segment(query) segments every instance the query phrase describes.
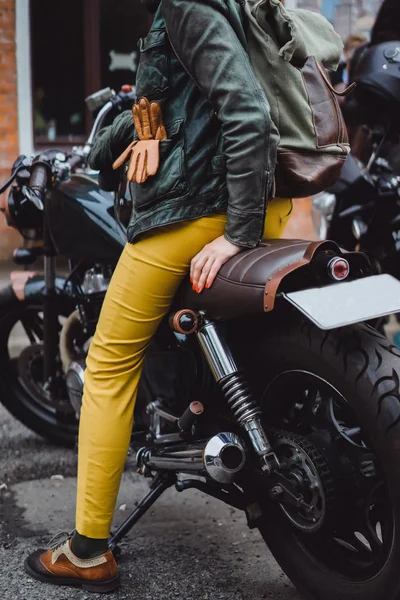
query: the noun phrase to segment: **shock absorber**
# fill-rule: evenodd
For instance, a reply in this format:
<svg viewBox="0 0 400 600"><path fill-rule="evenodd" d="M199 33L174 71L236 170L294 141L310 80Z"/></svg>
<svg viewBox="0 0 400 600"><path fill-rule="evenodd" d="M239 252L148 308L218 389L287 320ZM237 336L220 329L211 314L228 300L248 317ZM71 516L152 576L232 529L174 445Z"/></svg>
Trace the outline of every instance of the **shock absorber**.
<svg viewBox="0 0 400 600"><path fill-rule="evenodd" d="M261 410L253 398L247 382L243 374L239 369L228 346L219 332L215 323L203 317L201 325L197 332L197 338L208 364L228 403L237 422L246 430L254 450L260 458L262 468L265 472L270 473L279 466L277 458L273 452L261 422Z"/></svg>

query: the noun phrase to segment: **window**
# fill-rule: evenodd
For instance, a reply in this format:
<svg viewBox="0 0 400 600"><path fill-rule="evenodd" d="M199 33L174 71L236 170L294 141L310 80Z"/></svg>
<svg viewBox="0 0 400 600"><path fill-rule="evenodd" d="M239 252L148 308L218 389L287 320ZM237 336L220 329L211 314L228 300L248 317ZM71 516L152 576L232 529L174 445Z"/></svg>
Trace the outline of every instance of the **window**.
<svg viewBox="0 0 400 600"><path fill-rule="evenodd" d="M59 5L64 10L54 10L54 0L31 0L32 56L33 78L33 122L35 141L54 141L59 138L72 142L85 135L84 89L83 14L80 0L70 0Z"/></svg>
<svg viewBox="0 0 400 600"><path fill-rule="evenodd" d="M138 0L71 0L62 3L51 0L30 0L33 118L35 147L54 145L67 147L85 140L90 129L91 119L85 108L84 97L103 87L118 89L125 83L134 83L137 64L137 45L139 38L145 35L150 23L148 13Z"/></svg>
<svg viewBox="0 0 400 600"><path fill-rule="evenodd" d="M149 18L147 12L143 8L139 0L100 0L100 45L101 49L100 80L101 87L109 86L114 89L118 89L125 83L134 84L138 57L137 47L139 38L145 36L149 26Z"/></svg>

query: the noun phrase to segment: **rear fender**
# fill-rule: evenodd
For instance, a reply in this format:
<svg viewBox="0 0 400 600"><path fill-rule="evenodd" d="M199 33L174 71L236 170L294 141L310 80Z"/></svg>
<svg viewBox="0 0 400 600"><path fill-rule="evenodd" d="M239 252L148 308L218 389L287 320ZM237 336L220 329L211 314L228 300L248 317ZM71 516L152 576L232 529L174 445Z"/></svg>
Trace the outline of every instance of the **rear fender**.
<svg viewBox="0 0 400 600"><path fill-rule="evenodd" d="M342 251L335 242L327 241L312 242L303 240L282 240L271 240L255 249L242 252L229 260L222 266L212 286L199 294L193 291L188 281L182 286L182 294L178 300L178 308L204 309L210 317L217 319L229 319L257 313L270 312L274 309L277 296L280 291L293 291L333 283L329 279L324 265L320 266L319 261L323 262L324 257L345 256L350 264L352 276L356 278L369 274L370 262L366 255L359 253ZM318 280L320 270L327 281Z"/></svg>

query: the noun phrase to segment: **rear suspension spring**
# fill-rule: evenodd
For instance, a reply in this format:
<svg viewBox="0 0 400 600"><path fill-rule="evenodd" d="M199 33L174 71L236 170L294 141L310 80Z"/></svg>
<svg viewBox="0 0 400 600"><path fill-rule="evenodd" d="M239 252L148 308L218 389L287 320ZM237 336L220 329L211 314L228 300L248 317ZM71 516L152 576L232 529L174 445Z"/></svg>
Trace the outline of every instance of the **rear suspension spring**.
<svg viewBox="0 0 400 600"><path fill-rule="evenodd" d="M236 420L247 432L254 450L260 458L263 470L270 473L275 469L278 463L261 422L261 410L253 398L245 377L239 369L233 357L229 347L220 333L215 323L207 319L203 313L201 326L197 332L197 339L215 379L219 385Z"/></svg>
<svg viewBox="0 0 400 600"><path fill-rule="evenodd" d="M222 391L232 411L235 418L240 425L244 425L255 418L259 418L261 414L260 408L258 407L253 398L251 392L243 374L239 372L231 374L219 382Z"/></svg>

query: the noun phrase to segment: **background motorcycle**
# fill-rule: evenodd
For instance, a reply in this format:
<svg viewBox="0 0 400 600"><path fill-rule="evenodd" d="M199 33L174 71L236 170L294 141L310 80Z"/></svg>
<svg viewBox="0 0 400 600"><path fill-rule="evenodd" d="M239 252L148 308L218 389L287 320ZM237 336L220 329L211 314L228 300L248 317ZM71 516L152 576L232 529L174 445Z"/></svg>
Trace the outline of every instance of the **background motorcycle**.
<svg viewBox="0 0 400 600"><path fill-rule="evenodd" d="M57 444L72 445L76 440L78 421L68 395L65 374L72 360L84 358L97 321L99 311L112 271L124 246L124 228L114 208L114 194L100 190L98 183L98 174L87 167L87 158L94 138L100 129L121 111L130 108L136 96L131 86L124 86L118 94L107 88L87 98L88 108L96 117L91 133L84 148L75 148L71 155L52 149L35 158L20 156L13 165L11 177L1 189L1 193L12 185L8 200L2 209L9 225L18 229L30 246L17 249L14 253L14 262L25 267L43 261L44 276L32 271L17 271L11 274L12 285L0 291L0 371L1 385L0 400L12 414L31 429ZM46 195L46 207L38 191L49 177L54 180ZM64 257L56 274L56 256ZM34 167L36 179L29 185ZM59 276L60 267L65 276Z"/></svg>
<svg viewBox="0 0 400 600"><path fill-rule="evenodd" d="M350 250L359 249L370 257L375 273L389 273L395 277L400 278L400 132L400 41L378 44L364 52L355 70L355 80L357 84L357 93L353 103L353 110L362 124L354 137L355 150L345 163L340 180L333 187L314 198L312 214L315 227L320 239L333 239L343 248Z"/></svg>
<svg viewBox="0 0 400 600"><path fill-rule="evenodd" d="M162 323L147 353L135 413L135 428L132 437L139 472L151 480L150 491L110 540L112 549L165 490L173 485L180 492L193 487L245 511L250 527L258 528L279 563L304 596L313 600L353 600L356 596L376 600L395 600L400 594L398 567L400 556L400 352L376 331L358 322L399 310L400 283L386 275L367 277L371 266L364 254L343 253L334 242L275 240L240 254L224 264L211 289L198 296L185 281L168 316ZM6 211L10 223L28 237L43 241L43 245L17 252L17 261L27 264L43 253L45 277L22 271L1 294L0 323L0 361L1 399L11 412L39 432L55 441L71 442L75 436L84 378L84 360L110 277L123 245L110 194L100 192L95 174L72 172L72 167L84 161L87 149L69 156L49 151L32 160L20 157L14 165L11 191ZM16 323L26 332L27 346L18 354L11 353L9 340ZM107 101L98 118L96 128L119 101L117 94ZM56 255L66 256L70 264L67 274L56 273Z"/></svg>

